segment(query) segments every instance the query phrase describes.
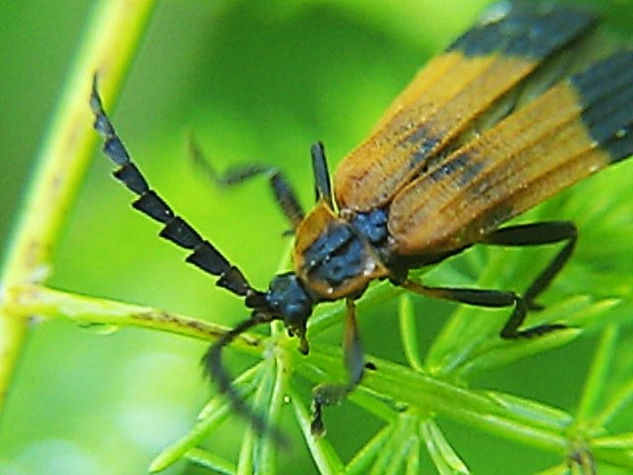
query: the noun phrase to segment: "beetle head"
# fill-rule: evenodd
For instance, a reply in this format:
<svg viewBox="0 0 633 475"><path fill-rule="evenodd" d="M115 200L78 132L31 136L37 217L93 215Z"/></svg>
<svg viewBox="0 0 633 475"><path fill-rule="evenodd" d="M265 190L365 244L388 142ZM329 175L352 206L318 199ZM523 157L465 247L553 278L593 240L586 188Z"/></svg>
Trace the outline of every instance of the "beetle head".
<svg viewBox="0 0 633 475"><path fill-rule="evenodd" d="M297 336L300 341L299 351L305 354L308 352L308 344L305 337L307 320L311 314L315 301L314 297L306 290L294 271L277 275L272 279L268 290L265 295L265 299L270 313L283 320L285 326L289 334Z"/></svg>
<svg viewBox="0 0 633 475"><path fill-rule="evenodd" d="M241 334L255 326L275 320L282 320L289 334L298 337L300 341L299 350L306 355L308 351L308 344L305 336L307 320L317 299L306 290L294 272L290 272L274 276L267 292L256 291L250 287L244 292L246 306L253 309L250 319L242 322L221 336L209 349L203 358L203 362L209 373L218 386L219 390L227 396L235 410L249 420L257 432L262 433L270 431L273 438L281 444L285 443L283 435L277 428L268 426L264 418L247 405L241 396L232 385L231 379L223 367L221 361L221 350Z"/></svg>

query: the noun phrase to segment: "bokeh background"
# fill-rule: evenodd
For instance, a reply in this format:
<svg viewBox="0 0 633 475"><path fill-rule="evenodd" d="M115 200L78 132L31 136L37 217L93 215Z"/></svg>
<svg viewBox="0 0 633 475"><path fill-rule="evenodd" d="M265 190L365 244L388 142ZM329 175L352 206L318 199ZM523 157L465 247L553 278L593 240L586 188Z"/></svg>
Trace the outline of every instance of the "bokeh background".
<svg viewBox="0 0 633 475"><path fill-rule="evenodd" d="M322 139L333 167L368 131L383 110L424 61L472 22L486 0L434 1L275 0L267 2L215 0L211 2L159 2L131 68L113 118L127 146L155 188L181 213L243 269L255 285L264 288L288 242L280 235L286 227L263 178L229 191L215 188L190 165L187 156L187 136L192 131L217 168L245 161L279 165L296 185L306 206L313 198L308 146ZM60 320L34 324L0 423L0 474L142 474L158 451L186 431L212 391L202 378L198 361L205 347L200 342L150 331L129 328L107 335ZM112 166L96 152L55 252L51 286L70 291L152 306L228 324L244 318L242 302L215 288L209 277L184 264L181 250L156 238L159 227L129 208L131 195L110 177ZM0 3L0 144L0 243L6 248L34 161L95 1L30 1ZM573 405L596 339L590 336L574 344L496 372L481 384L565 407ZM474 473L529 473L556 463L558 458L447 422L443 427ZM395 320L395 303L387 302L360 320L367 351L402 360ZM352 455L369 435L353 428L364 426L364 414L347 403L328 412L329 433L344 459ZM627 0L598 2L612 30L625 37L633 22L633 6ZM452 306L416 298L416 308L426 316L420 344L425 349ZM236 456L244 424L232 418L222 437L212 439L215 449L232 459ZM286 467L308 474L316 471L305 448L299 443L281 457ZM198 473L196 467L181 462L167 473Z"/></svg>

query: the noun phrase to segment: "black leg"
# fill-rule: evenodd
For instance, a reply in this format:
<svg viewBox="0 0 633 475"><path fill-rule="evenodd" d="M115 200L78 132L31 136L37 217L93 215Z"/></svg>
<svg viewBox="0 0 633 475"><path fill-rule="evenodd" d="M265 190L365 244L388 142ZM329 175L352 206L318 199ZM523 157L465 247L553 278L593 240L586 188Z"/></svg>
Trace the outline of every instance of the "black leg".
<svg viewBox="0 0 633 475"><path fill-rule="evenodd" d="M323 435L325 431L322 416L322 410L323 406L338 404L359 384L362 378L365 366L364 361L364 356L357 325L355 305L352 299L346 299L347 309L345 323L343 343L345 364L348 375L348 382L345 384L325 384L317 386L313 392L313 419L311 425L311 431L313 435L318 436Z"/></svg>
<svg viewBox="0 0 633 475"><path fill-rule="evenodd" d="M190 155L195 165L215 184L219 186L234 186L249 180L260 175L265 175L269 177L270 184L276 201L284 214L291 224L293 231L297 229L305 214L299 202L295 191L281 171L274 167L254 164L247 164L234 167L228 169L222 174L217 173L209 161L205 159L203 154L193 137L191 137L189 142L190 146Z"/></svg>
<svg viewBox="0 0 633 475"><path fill-rule="evenodd" d="M577 239L577 229L573 222L566 221L547 222L513 226L497 230L488 236L483 243L508 246L528 246L549 244L567 241L565 245L558 253L550 263L535 279L523 295L526 305L528 309L538 309L543 308L534 301L549 285L572 255Z"/></svg>
<svg viewBox="0 0 633 475"><path fill-rule="evenodd" d="M524 321L527 313L527 307L524 299L518 295L509 291L456 288L431 287L423 285L407 279L399 285L409 290L429 297L455 301L476 306L496 308L513 306L513 312L499 334L503 339L512 339L537 336L559 329L566 328L563 324L543 324L522 330L518 329Z"/></svg>

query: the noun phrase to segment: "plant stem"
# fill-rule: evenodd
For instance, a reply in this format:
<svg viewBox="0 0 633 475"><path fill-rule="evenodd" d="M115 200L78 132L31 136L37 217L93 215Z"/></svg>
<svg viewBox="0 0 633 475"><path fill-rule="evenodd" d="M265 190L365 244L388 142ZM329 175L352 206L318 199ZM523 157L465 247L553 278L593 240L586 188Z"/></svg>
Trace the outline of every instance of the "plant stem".
<svg viewBox="0 0 633 475"><path fill-rule="evenodd" d="M12 314L5 305L13 287L28 283L43 283L49 272L51 254L86 165L96 136L89 131L91 120L88 102L91 79L96 70L104 79L102 89L106 98L112 98L120 84L154 4L153 0L110 0L99 2L85 31L81 46L70 72L58 106L38 157L37 166L17 228L7 254L1 279L3 291L0 302L0 411L3 404L17 360L27 332L27 316Z"/></svg>
<svg viewBox="0 0 633 475"><path fill-rule="evenodd" d="M616 346L619 330L615 324L611 324L604 329L589 372L582 393L576 417L577 421L583 422L594 414L597 407L599 407L600 399L603 394Z"/></svg>
<svg viewBox="0 0 633 475"><path fill-rule="evenodd" d="M228 331L227 327L189 317L147 307L74 294L32 285L12 289L6 307L9 312L17 317L29 315L35 315L53 318L68 318L77 324L86 328L95 328L116 329L127 326L134 326L153 329L196 338L211 342ZM250 333L243 333L236 338L232 346L251 354L261 354L263 344L262 338Z"/></svg>

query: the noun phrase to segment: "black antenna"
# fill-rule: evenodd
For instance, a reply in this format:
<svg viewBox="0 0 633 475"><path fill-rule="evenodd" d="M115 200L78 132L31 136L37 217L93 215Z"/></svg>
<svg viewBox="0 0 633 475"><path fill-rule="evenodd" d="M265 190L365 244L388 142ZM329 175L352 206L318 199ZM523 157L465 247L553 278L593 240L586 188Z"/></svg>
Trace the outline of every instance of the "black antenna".
<svg viewBox="0 0 633 475"><path fill-rule="evenodd" d="M140 196L131 206L164 225L159 235L173 242L179 246L192 251L185 260L195 265L204 271L219 278L216 284L242 297L247 297L247 306L256 307L259 300L263 301L263 294L252 288L240 270L229 262L217 249L206 240L182 218L176 215L160 196L150 188L145 178L130 157L104 110L97 88L97 79L95 74L90 101L90 105L95 117L94 128L104 138L103 152L120 167L112 174L130 190Z"/></svg>
<svg viewBox="0 0 633 475"><path fill-rule="evenodd" d="M333 208L333 204L329 172L325 155L324 147L322 142L318 142L311 146L311 153L317 201L323 198L330 208Z"/></svg>
<svg viewBox="0 0 633 475"><path fill-rule="evenodd" d="M192 251L185 260L195 265L204 271L219 278L215 284L245 298L245 302L248 307L261 310L254 310L253 316L226 333L213 344L203 358L207 370L217 385L221 393L226 395L236 413L245 417L252 425L258 433L269 433L279 445L286 445L282 432L267 424L265 418L253 411L232 386L230 377L221 364L221 349L228 345L239 335L253 326L271 321L273 317L262 310L268 308L264 293L256 290L250 285L240 270L229 262L209 241L205 240L184 220L175 214L168 204L152 190L144 177L130 157L104 110L97 86L97 77L94 75L90 99L90 106L95 116L94 128L104 139L103 151L119 168L114 171L113 175L139 197L131 206L164 225L159 235L173 242L179 246Z"/></svg>

